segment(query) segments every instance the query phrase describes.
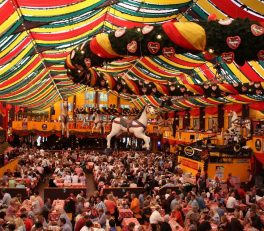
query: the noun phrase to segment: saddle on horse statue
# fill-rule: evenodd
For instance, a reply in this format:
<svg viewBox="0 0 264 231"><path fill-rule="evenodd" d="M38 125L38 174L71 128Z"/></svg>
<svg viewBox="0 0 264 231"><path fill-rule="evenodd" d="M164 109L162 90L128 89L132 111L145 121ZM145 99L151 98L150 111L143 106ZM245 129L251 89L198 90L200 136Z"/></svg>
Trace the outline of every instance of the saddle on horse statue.
<svg viewBox="0 0 264 231"><path fill-rule="evenodd" d="M128 118L121 117L120 120L120 125L126 128L127 128L127 132L129 132L129 128L134 127L143 127L145 131L146 127L146 126L142 124L142 123L137 120L133 119L126 119ZM137 125L134 124L133 126L133 122L137 123ZM117 123L119 122L115 121L113 122Z"/></svg>

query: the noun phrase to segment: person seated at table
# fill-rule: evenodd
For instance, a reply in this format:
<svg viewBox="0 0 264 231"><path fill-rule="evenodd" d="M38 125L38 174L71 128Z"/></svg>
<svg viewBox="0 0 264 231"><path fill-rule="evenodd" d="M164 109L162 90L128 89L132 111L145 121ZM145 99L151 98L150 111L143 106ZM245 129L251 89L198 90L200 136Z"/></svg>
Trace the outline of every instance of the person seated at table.
<svg viewBox="0 0 264 231"><path fill-rule="evenodd" d="M16 186L16 179L12 176L13 177L9 178L8 185L8 187L13 188L17 187Z"/></svg>
<svg viewBox="0 0 264 231"><path fill-rule="evenodd" d="M131 199L130 208L134 215L136 215L140 213L140 204L139 200L133 192L131 195Z"/></svg>
<svg viewBox="0 0 264 231"><path fill-rule="evenodd" d="M228 191L229 191L235 187L234 183L233 182L232 175L233 174L229 173L226 181Z"/></svg>
<svg viewBox="0 0 264 231"><path fill-rule="evenodd" d="M67 223L65 218L60 218L60 221L61 231L72 231L72 230L71 226Z"/></svg>
<svg viewBox="0 0 264 231"><path fill-rule="evenodd" d="M250 211L250 215L248 220L250 225L255 228L259 230L262 230L263 226L263 225L260 218L257 214L255 209L251 209Z"/></svg>
<svg viewBox="0 0 264 231"><path fill-rule="evenodd" d="M193 205L191 210L187 212L186 216L185 217L185 227L188 223L188 221L197 226L198 223L201 217L199 211L199 206L197 205Z"/></svg>
<svg viewBox="0 0 264 231"><path fill-rule="evenodd" d="M218 204L218 208L217 206L216 210L220 218L225 214L225 209L224 204L219 202Z"/></svg>
<svg viewBox="0 0 264 231"><path fill-rule="evenodd" d="M71 177L71 182L74 184L79 183L79 175L78 177L77 173L74 173Z"/></svg>
<svg viewBox="0 0 264 231"><path fill-rule="evenodd" d="M84 172L80 173L79 178L81 184L85 185L86 183L86 177L84 173L82 173Z"/></svg>
<svg viewBox="0 0 264 231"><path fill-rule="evenodd" d="M226 204L226 208L228 212L234 212L235 208L235 207L238 203L235 197L235 193L233 192L231 192L231 193L227 200Z"/></svg>
<svg viewBox="0 0 264 231"><path fill-rule="evenodd" d="M107 209L106 205L102 199L103 198L99 196L96 198L96 202L95 207L97 210L102 209L105 211L107 211Z"/></svg>
<svg viewBox="0 0 264 231"><path fill-rule="evenodd" d="M198 231L208 231L212 230L211 224L207 221L205 221L201 222L198 226Z"/></svg>
<svg viewBox="0 0 264 231"><path fill-rule="evenodd" d="M218 230L222 231L226 231L229 225L229 222L226 216L227 215L223 215L220 220L220 224L218 226Z"/></svg>
<svg viewBox="0 0 264 231"><path fill-rule="evenodd" d="M245 204L249 206L250 206L256 203L256 197L254 193L254 192L253 188L252 190L246 192L245 199Z"/></svg>
<svg viewBox="0 0 264 231"><path fill-rule="evenodd" d="M34 194L36 201L37 199L41 208L44 206L44 202L42 198L39 194L39 191L35 191Z"/></svg>
<svg viewBox="0 0 264 231"><path fill-rule="evenodd" d="M207 197L205 192L202 192L200 196L198 196L195 198L198 204L200 210L202 210L206 208L205 200L203 200Z"/></svg>
<svg viewBox="0 0 264 231"><path fill-rule="evenodd" d="M23 220L19 217L17 217L17 219L16 217L14 221L16 226L16 231L22 231L26 230Z"/></svg>
<svg viewBox="0 0 264 231"><path fill-rule="evenodd" d="M117 231L116 227L116 223L114 219L110 219L109 222L109 227L107 230L107 228L104 230L109 231Z"/></svg>
<svg viewBox="0 0 264 231"><path fill-rule="evenodd" d="M244 216L242 211L239 205L236 205L235 208L234 213L234 217L240 220L241 218L242 220Z"/></svg>
<svg viewBox="0 0 264 231"><path fill-rule="evenodd" d="M76 216L76 220L74 228L74 231L80 231L82 227L84 227L86 223L89 219L89 217L88 213L82 213L79 219L78 220Z"/></svg>
<svg viewBox="0 0 264 231"><path fill-rule="evenodd" d="M238 219L234 218L231 218L231 220L229 224L228 223L227 231L243 231L244 227L243 226Z"/></svg>
<svg viewBox="0 0 264 231"><path fill-rule="evenodd" d="M172 219L173 219L183 227L184 225L184 215L182 211L182 209L180 205L176 205L170 216L171 218Z"/></svg>
<svg viewBox="0 0 264 231"><path fill-rule="evenodd" d="M19 209L20 205L20 204L17 203L17 199L16 198L12 198L10 201L10 203L6 211L6 215L7 217L11 217L15 216Z"/></svg>
<svg viewBox="0 0 264 231"><path fill-rule="evenodd" d="M69 171L68 170L63 178L64 180L64 184L68 184L72 182L72 180L71 175Z"/></svg>
<svg viewBox="0 0 264 231"><path fill-rule="evenodd" d="M1 206L4 207L8 207L10 203L12 197L11 197L10 193L7 192L6 189L2 189L1 192L2 197Z"/></svg>
<svg viewBox="0 0 264 231"><path fill-rule="evenodd" d="M107 211L109 211L111 215L116 217L115 214L117 207L116 201L115 200L113 194L108 194L107 197L108 198L104 200L104 203L106 207Z"/></svg>
<svg viewBox="0 0 264 231"><path fill-rule="evenodd" d="M30 231L33 225L34 224L32 219L25 213L22 213L20 217L23 221L25 228L26 231Z"/></svg>
<svg viewBox="0 0 264 231"><path fill-rule="evenodd" d="M150 224L152 228L152 231L157 231L159 227L159 224L164 221L164 220L160 213L161 212L161 208L160 206L156 206L149 219Z"/></svg>
<svg viewBox="0 0 264 231"><path fill-rule="evenodd" d="M127 227L127 231L134 231L136 226L134 222L130 222Z"/></svg>

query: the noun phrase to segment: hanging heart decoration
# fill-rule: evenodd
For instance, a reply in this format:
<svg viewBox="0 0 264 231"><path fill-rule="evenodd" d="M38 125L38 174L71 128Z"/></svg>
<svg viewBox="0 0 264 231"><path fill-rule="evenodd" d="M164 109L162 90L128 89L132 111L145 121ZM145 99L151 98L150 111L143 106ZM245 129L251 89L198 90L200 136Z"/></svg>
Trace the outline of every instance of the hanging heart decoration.
<svg viewBox="0 0 264 231"><path fill-rule="evenodd" d="M149 53L155 54L159 51L160 47L160 44L157 42L148 42L147 46L149 51L151 52Z"/></svg>
<svg viewBox="0 0 264 231"><path fill-rule="evenodd" d="M175 54L175 49L172 47L164 47L162 50L163 56L165 56L167 58L172 58Z"/></svg>
<svg viewBox="0 0 264 231"><path fill-rule="evenodd" d="M137 42L135 40L131 41L131 42L127 44L127 50L131 53L135 53L137 50L137 46L138 48Z"/></svg>
<svg viewBox="0 0 264 231"><path fill-rule="evenodd" d="M218 22L219 24L224 25L226 26L231 24L233 20L234 19L229 18L227 19L220 19Z"/></svg>
<svg viewBox="0 0 264 231"><path fill-rule="evenodd" d="M238 48L241 43L241 38L239 36L236 36L232 37L227 37L226 42L229 48L233 49L234 50Z"/></svg>
<svg viewBox="0 0 264 231"><path fill-rule="evenodd" d="M122 28L116 30L114 35L115 35L116 38L122 37L126 32L126 30Z"/></svg>
<svg viewBox="0 0 264 231"><path fill-rule="evenodd" d="M154 26L147 25L143 27L142 30L142 34L144 35L149 34L152 30L153 32Z"/></svg>
<svg viewBox="0 0 264 231"><path fill-rule="evenodd" d="M223 61L228 64L231 64L234 60L234 55L235 57L234 52L224 52L224 54L223 52L221 56L223 60Z"/></svg>
<svg viewBox="0 0 264 231"><path fill-rule="evenodd" d="M254 36L260 36L264 34L264 27L260 26L256 24L252 24L251 27L251 31Z"/></svg>
<svg viewBox="0 0 264 231"><path fill-rule="evenodd" d="M261 50L258 52L258 56L259 60L262 60L263 62L264 58L264 50Z"/></svg>
<svg viewBox="0 0 264 231"><path fill-rule="evenodd" d="M216 91L218 87L216 86L218 85L213 85L212 88L213 91Z"/></svg>
<svg viewBox="0 0 264 231"><path fill-rule="evenodd" d="M90 58L86 58L85 57L84 62L87 68L90 68L91 66L91 59Z"/></svg>

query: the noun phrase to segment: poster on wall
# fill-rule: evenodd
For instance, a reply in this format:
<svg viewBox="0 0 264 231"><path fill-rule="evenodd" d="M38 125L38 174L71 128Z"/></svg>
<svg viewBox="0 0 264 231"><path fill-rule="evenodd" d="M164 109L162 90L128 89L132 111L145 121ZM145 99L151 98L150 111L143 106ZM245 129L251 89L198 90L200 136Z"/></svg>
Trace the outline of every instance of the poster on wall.
<svg viewBox="0 0 264 231"><path fill-rule="evenodd" d="M257 151L261 151L261 149L262 143L260 139L256 139L255 142L255 148Z"/></svg>
<svg viewBox="0 0 264 231"><path fill-rule="evenodd" d="M216 171L215 175L220 179L224 178L224 166L216 166Z"/></svg>

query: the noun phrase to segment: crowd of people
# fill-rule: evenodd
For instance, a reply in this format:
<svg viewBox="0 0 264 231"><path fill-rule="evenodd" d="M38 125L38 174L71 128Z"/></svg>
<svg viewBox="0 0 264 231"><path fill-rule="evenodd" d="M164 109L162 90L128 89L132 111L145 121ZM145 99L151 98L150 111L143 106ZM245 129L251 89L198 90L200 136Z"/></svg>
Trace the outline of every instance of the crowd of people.
<svg viewBox="0 0 264 231"><path fill-rule="evenodd" d="M26 200L19 195L11 197L7 190L2 190L2 195L0 215L0 230L21 230L26 231L33 230L95 231L99 230L114 231L120 227L124 230L134 231L139 230L165 231L176 230L196 230L200 231L215 230L262 230L264 218L263 210L264 206L261 190L255 187L253 182L246 187L242 185L238 186L232 183L232 175L228 178L227 183L212 181L208 181L206 173L197 173L196 178L183 173L175 155L162 153L149 153L125 151L117 152L107 156L94 151L60 151L54 152L34 150L26 150L20 153L20 162L15 172L6 172L2 178L3 185L10 186L10 179L17 178L28 179L19 183L30 189ZM50 187L57 187L58 178L65 183L85 183L87 174L92 175L97 189L88 195L83 191L75 195L70 193L67 199L51 201L48 197L44 203L36 187L31 187L35 181L48 181ZM117 196L114 192L114 188L124 188L123 196ZM129 188L137 188L142 190L130 192ZM104 193L104 189L111 189L109 193Z"/></svg>

